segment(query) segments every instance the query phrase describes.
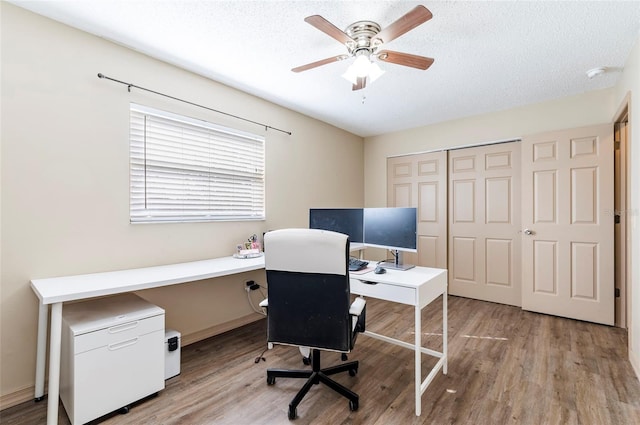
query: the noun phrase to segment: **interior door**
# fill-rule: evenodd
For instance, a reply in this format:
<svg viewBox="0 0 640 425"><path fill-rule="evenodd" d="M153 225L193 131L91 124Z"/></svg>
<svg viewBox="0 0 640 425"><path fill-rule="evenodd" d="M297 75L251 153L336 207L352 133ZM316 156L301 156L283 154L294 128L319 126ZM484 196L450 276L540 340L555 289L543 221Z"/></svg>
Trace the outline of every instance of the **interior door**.
<svg viewBox="0 0 640 425"><path fill-rule="evenodd" d="M447 268L447 151L442 151L388 158L387 163L387 206L392 207L417 207L418 211L418 250L417 254L409 253L404 253L404 262L428 267Z"/></svg>
<svg viewBox="0 0 640 425"><path fill-rule="evenodd" d="M521 304L520 212L520 142L511 142L449 151L449 294L517 306Z"/></svg>
<svg viewBox="0 0 640 425"><path fill-rule="evenodd" d="M614 325L614 287L613 136L612 125L607 124L542 134L524 138L522 142L522 223L524 231L522 237L523 275L522 305L523 309L576 319Z"/></svg>

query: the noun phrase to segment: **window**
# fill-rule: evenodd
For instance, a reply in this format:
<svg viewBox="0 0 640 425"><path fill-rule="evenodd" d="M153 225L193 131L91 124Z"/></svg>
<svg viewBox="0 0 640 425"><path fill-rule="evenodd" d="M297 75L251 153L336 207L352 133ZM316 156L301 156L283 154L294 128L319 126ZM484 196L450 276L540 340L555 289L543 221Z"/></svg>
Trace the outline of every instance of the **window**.
<svg viewBox="0 0 640 425"><path fill-rule="evenodd" d="M240 220L261 220L265 218L264 181L265 172L264 137L131 103L130 108L130 219L131 223Z"/></svg>

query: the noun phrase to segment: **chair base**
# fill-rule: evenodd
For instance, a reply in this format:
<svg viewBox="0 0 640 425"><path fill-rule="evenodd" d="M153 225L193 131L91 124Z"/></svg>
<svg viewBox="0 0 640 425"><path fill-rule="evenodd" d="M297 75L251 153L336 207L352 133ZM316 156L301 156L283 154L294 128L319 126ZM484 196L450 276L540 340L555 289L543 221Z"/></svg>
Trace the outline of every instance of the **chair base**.
<svg viewBox="0 0 640 425"><path fill-rule="evenodd" d="M331 375L343 372L349 372L350 376L356 376L358 368L358 361L354 361L322 369L320 367L320 351L314 348L311 358L312 366L312 370L267 369L267 385L274 385L276 377L295 378L307 378L306 382L289 404L289 410L288 415L289 419L295 419L297 415L297 407L313 385L323 383L341 395L349 400L350 411L355 411L358 409L359 399L358 395L329 377Z"/></svg>

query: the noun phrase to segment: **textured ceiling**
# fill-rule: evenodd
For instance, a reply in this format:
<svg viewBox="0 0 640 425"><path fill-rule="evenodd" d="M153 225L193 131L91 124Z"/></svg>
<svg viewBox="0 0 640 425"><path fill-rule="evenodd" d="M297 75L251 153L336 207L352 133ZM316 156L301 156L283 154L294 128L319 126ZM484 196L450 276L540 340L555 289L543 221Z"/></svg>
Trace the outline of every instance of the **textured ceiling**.
<svg viewBox="0 0 640 425"><path fill-rule="evenodd" d="M97 35L344 129L361 136L376 135L487 112L496 111L613 86L640 32L640 1L510 1L506 2L456 1L276 1L132 0L34 1L10 0L16 5ZM381 62L386 74L363 90L352 92L351 84L340 77L352 60L337 62L297 74L290 68L347 52L344 46L305 22L304 17L319 14L341 29L358 20L373 20L384 28L419 4L424 4L433 14L433 19L385 45L386 49L435 58L435 63L426 71ZM608 73L590 80L584 72L599 65L609 67ZM126 75L111 76L128 82ZM130 81L146 88L145 81ZM168 88L148 87L167 92Z"/></svg>

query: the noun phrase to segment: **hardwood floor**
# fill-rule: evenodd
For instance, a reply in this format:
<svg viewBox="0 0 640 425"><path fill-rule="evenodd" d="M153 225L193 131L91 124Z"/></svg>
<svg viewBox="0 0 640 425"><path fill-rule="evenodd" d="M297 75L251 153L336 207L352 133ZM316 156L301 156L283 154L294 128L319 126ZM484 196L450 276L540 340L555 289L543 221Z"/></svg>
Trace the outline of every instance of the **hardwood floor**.
<svg viewBox="0 0 640 425"><path fill-rule="evenodd" d="M361 335L349 360L360 360L360 366L356 378L344 373L334 378L360 395L359 411L350 412L347 400L322 385L314 386L299 406L295 424L371 424L375 425L406 424L619 424L640 424L640 384L627 359L626 330L522 311L514 307L449 296L449 375L439 374L422 397L422 417L414 415L413 352ZM267 361L253 362L265 347L266 322L261 321L182 348L181 375L167 381L166 388L157 396L132 407L128 415L114 414L95 422L106 425L121 424L203 425L208 424L288 424L287 405L304 382L298 379L278 379L274 386L266 386L267 367L304 368L297 348L279 346L263 354ZM413 310L405 306L368 299L367 329L412 342ZM0 424L46 424L46 402L28 402L0 412ZM441 302L435 301L423 311L423 340L429 348L441 349ZM337 353L323 353L323 366L340 363ZM69 424L64 408L60 405L59 424ZM423 367L434 365L436 360L423 355Z"/></svg>

